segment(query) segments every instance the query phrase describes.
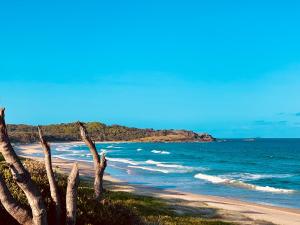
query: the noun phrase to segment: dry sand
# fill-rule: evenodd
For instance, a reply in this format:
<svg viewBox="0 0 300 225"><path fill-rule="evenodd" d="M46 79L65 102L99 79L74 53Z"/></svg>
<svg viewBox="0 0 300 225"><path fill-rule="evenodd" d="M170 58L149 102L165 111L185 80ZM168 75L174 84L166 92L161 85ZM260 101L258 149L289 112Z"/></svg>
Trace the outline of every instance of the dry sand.
<svg viewBox="0 0 300 225"><path fill-rule="evenodd" d="M120 180L116 179L105 173L105 187L110 190L131 192L136 194L157 197L161 198L166 200L176 212L181 213L190 212L200 214L204 217L213 218L219 218L226 221L235 222L239 224L269 224L292 225L300 225L300 210L259 204L242 201L236 199L213 196L187 193L173 190L165 190L147 187L139 185L132 185ZM32 144L30 145L21 145L16 147L18 155L28 158L39 160L44 160L41 158L33 157L31 153L41 153L42 150L38 144ZM53 158L53 164L60 172L68 173L71 167L74 162L57 158ZM85 162L78 162L81 176L87 179L93 178L93 165Z"/></svg>

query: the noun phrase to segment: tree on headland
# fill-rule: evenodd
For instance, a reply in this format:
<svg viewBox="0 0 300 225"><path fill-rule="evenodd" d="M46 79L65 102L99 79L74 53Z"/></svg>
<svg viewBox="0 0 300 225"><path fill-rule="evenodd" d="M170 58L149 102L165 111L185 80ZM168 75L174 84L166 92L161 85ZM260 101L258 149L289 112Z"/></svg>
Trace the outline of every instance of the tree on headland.
<svg viewBox="0 0 300 225"><path fill-rule="evenodd" d="M13 197L1 175L0 176L0 201L6 210L18 223L28 225L48 225L46 207L40 191L32 180L30 175L23 165L20 159L15 152L9 138L7 131L5 120L5 112L4 108L0 108L0 151L9 167L15 181L24 193L28 201L31 210L24 207ZM79 179L78 166L75 164L70 174L68 181L66 199L67 216L66 220L68 225L74 225L76 221L76 213L77 191ZM57 190L55 189L56 183L53 172L51 162L51 156L50 147L44 139L40 129L39 130L39 134L42 146L43 146L45 154L45 161L48 179L51 191L51 196L57 207L56 216L60 219L60 202Z"/></svg>
<svg viewBox="0 0 300 225"><path fill-rule="evenodd" d="M101 156L101 160L97 150L95 144L91 139L83 123L79 122L78 123L80 134L82 139L89 148L93 158L95 172L94 187L95 197L96 199L100 199L101 195L103 192L103 176L107 165L107 161L104 152Z"/></svg>

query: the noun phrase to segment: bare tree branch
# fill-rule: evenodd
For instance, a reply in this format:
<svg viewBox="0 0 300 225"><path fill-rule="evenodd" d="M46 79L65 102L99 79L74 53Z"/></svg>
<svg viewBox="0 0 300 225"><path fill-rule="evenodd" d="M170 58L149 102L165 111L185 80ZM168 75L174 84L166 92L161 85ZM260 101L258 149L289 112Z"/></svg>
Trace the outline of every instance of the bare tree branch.
<svg viewBox="0 0 300 225"><path fill-rule="evenodd" d="M80 130L80 134L82 139L89 148L91 153L93 157L95 173L94 187L95 197L96 199L100 199L101 195L103 191L103 179L104 171L107 165L107 163L104 153L101 158L101 161L95 145L95 144L91 139L83 123L79 122L77 123L78 125Z"/></svg>
<svg viewBox="0 0 300 225"><path fill-rule="evenodd" d="M2 204L6 210L14 219L18 221L18 223L26 225L31 225L33 224L32 217L29 210L23 207L14 199L6 185L0 174L0 200Z"/></svg>
<svg viewBox="0 0 300 225"><path fill-rule="evenodd" d="M25 169L19 158L16 154L10 142L7 132L5 121L5 111L2 107L0 110L0 150L5 160L9 165L18 185L23 191L27 198L32 211L33 223L36 225L47 225L47 215L46 208L44 203L40 192L37 187L31 179L30 175Z"/></svg>
<svg viewBox="0 0 300 225"><path fill-rule="evenodd" d="M98 163L99 165L100 163L100 158L96 148L95 144L91 139L83 123L79 122L77 124L79 125L80 133L82 139L86 144L89 148L93 157L94 162L95 169Z"/></svg>
<svg viewBox="0 0 300 225"><path fill-rule="evenodd" d="M70 174L68 178L67 190L66 195L66 224L69 225L74 225L76 224L76 220L77 200L77 195L79 180L79 174L78 167L77 163L75 163Z"/></svg>
<svg viewBox="0 0 300 225"><path fill-rule="evenodd" d="M103 179L105 168L106 170L107 162L106 157L104 151L101 156L101 160L99 168L100 168L100 193L99 192L100 196L102 192L103 194L104 189L103 191Z"/></svg>
<svg viewBox="0 0 300 225"><path fill-rule="evenodd" d="M52 166L51 157L51 150L49 145L45 139L43 135L43 133L40 127L38 125L38 130L40 141L41 144L44 152L45 160L45 166L49 183L51 197L55 205L55 217L56 224L60 224L61 222L61 201L58 190L57 182L56 182Z"/></svg>

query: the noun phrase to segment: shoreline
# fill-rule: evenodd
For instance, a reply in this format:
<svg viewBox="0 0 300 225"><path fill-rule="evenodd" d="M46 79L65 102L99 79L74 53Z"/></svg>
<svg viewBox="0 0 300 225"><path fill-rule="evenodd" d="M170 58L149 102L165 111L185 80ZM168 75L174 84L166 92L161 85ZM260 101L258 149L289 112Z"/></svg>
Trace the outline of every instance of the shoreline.
<svg viewBox="0 0 300 225"><path fill-rule="evenodd" d="M217 209L217 216L220 216L223 221L235 222L239 224L268 224L272 223L276 224L293 225L300 224L300 209L282 207L249 202L231 198L208 195L195 194L186 192L169 189L160 189L153 187L149 187L133 184L117 179L110 175L105 174L104 179L106 188L113 191L121 191L130 192L135 194L156 197L163 199L173 206L178 213L184 213L187 207L195 209L196 213L201 213L201 209L207 212L211 209ZM43 158L30 155L34 153L42 153L42 150L39 144L28 144L26 145L16 145L17 154L25 158L29 158L43 162ZM69 173L72 165L74 161L62 159L56 157L52 157L53 166L63 173ZM92 163L77 161L80 168L80 176L90 180L94 173ZM74 144L81 144L84 142L70 142ZM211 216L210 213L204 213L204 216ZM105 142L108 143L122 143L120 142ZM270 223L262 222L264 221L268 221Z"/></svg>

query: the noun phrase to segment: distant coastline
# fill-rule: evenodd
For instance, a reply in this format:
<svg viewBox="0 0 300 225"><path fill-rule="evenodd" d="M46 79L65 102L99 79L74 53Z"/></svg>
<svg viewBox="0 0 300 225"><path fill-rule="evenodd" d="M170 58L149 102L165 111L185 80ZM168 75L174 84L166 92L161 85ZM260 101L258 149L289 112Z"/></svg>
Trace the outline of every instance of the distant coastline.
<svg viewBox="0 0 300 225"><path fill-rule="evenodd" d="M107 142L113 141L122 142L211 142L216 140L213 136L207 133L198 133L187 130L181 130L167 129L163 130L145 129L136 128L117 125L108 125L98 122L88 122L86 126L94 141ZM60 124L57 124L41 126L48 141L55 142L60 142L81 141L76 123L64 123ZM34 143L38 141L37 130L36 126L20 124L18 125L8 124L8 131L12 142L17 143Z"/></svg>

